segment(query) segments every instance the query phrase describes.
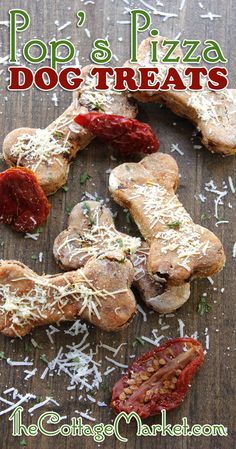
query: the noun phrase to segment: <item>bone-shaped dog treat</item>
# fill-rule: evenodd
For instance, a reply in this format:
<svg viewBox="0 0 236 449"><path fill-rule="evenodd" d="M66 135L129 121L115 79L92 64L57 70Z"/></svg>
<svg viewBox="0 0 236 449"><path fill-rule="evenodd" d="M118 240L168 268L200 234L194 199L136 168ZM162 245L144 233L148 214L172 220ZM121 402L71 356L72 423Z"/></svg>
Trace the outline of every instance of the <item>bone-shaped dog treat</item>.
<svg viewBox="0 0 236 449"><path fill-rule="evenodd" d="M21 128L14 130L7 135L3 144L3 155L6 162L12 166L21 166L29 168L35 172L42 187L47 195L54 194L66 181L68 176L70 161L74 159L78 151L83 149L92 141L93 137L88 131L82 128L80 133L73 131L73 123L74 119L78 114L96 110L106 113L119 114L129 118L136 117L136 109L133 100L129 100L126 94L113 91L111 85L109 90L103 92L99 92L94 89L95 81L90 75L92 66L87 66L82 71L82 76L85 81L80 89L74 93L73 102L63 114L45 129L27 128Z"/></svg>
<svg viewBox="0 0 236 449"><path fill-rule="evenodd" d="M179 179L178 168L174 159L168 155L160 153L148 156L138 163L125 163L115 168L110 174L110 190L115 201L129 210L140 230L150 247L148 263L148 271L157 278L168 281L170 285L180 285L194 278L211 276L221 270L225 261L224 251L220 240L211 232L207 229L195 224L175 194Z"/></svg>
<svg viewBox="0 0 236 449"><path fill-rule="evenodd" d="M39 276L26 266L16 261L0 261L0 332L10 337L23 336L30 332L35 327L64 320L74 320L79 316L106 331L117 331L128 324L136 312L136 302L130 287L133 280L133 268L131 263L117 252L95 259L90 259L83 269L53 276Z"/></svg>
<svg viewBox="0 0 236 449"><path fill-rule="evenodd" d="M148 245L137 238L129 236L116 230L111 213L106 207L95 201L86 201L76 205L73 209L69 218L68 229L59 234L54 243L54 255L57 261L62 268L68 270L80 268L84 266L91 257L102 255L108 251L122 251L125 257L129 258L133 264L135 273L133 285L137 288L141 297L149 307L160 313L170 313L182 306L188 299L190 295L190 287L188 283L183 285L170 287L165 284L154 280L147 272L147 259L149 251Z"/></svg>
<svg viewBox="0 0 236 449"><path fill-rule="evenodd" d="M212 91L205 88L201 91L176 91L172 90L166 91L159 91L155 90L131 92L132 96L136 99L142 102L160 102L166 104L173 112L182 117L189 119L199 130L202 136L202 143L212 152L220 153L226 155L230 155L236 153L236 89L227 89L223 91ZM131 67L136 68L144 66L156 67L160 70L156 80L163 81L170 65L165 63L150 64L150 45L151 41L158 40L158 56L160 61L166 52L166 47L162 48L162 43L165 38L158 35L158 37L145 39L141 44L138 50L138 64L132 64ZM187 67L183 64L179 63L174 65L178 70L183 72ZM178 49L173 53L172 57L183 56L182 51ZM130 65L127 62L125 66Z"/></svg>

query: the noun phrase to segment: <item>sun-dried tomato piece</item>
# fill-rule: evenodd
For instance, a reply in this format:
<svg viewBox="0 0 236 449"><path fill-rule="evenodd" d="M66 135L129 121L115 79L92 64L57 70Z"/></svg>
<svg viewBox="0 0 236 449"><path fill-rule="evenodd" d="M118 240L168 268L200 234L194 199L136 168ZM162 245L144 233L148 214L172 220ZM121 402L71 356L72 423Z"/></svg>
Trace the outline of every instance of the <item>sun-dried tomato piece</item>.
<svg viewBox="0 0 236 449"><path fill-rule="evenodd" d="M170 340L159 347L135 360L126 373L115 385L113 389L111 405L117 414L122 411L129 413L134 411L142 418L146 418L160 413L162 409L169 410L179 407L187 393L191 379L202 363L204 358L202 345L197 341L191 338L179 338Z"/></svg>
<svg viewBox="0 0 236 449"><path fill-rule="evenodd" d="M95 112L91 112L84 115L80 114L75 118L75 122L81 126L89 130L93 135L106 142L110 143L125 156L138 153L153 153L158 151L159 147L159 142L151 127L145 123L142 123L137 120L123 117L118 115L97 113Z"/></svg>
<svg viewBox="0 0 236 449"><path fill-rule="evenodd" d="M50 211L50 205L45 194L38 181L34 173L30 170L26 168L10 168L0 174L0 223L3 223L11 225L13 229L19 232L31 232L45 221Z"/></svg>

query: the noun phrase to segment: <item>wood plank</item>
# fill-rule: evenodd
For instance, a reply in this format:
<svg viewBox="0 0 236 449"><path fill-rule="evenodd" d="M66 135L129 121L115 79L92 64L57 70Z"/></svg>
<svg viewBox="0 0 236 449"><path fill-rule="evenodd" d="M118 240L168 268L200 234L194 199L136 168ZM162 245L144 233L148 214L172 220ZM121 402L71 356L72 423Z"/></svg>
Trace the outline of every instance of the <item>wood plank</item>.
<svg viewBox="0 0 236 449"><path fill-rule="evenodd" d="M192 145L199 145L199 137L193 137L194 129L188 122L177 117L167 110L154 105L141 105L139 118L151 124L160 138L162 151L169 153L172 143L178 143L185 156L174 153L182 174L179 196L196 221L200 223L203 213L210 217L203 222L223 240L227 256L227 262L224 271L215 278L213 286L206 280L193 282L191 297L187 304L172 317L159 319L158 315L150 313L139 300L148 317L148 321L144 322L141 313L136 316L130 327L117 334L107 334L93 328L88 339L93 349L101 342L117 347L122 343L129 343L120 350L119 362L129 364L132 356L151 349L151 345L133 347L136 336L144 335L151 337L151 329L157 329L158 334L167 337L179 336L179 319L183 320L186 334L190 335L197 331L200 339L205 344L207 328L210 338L210 349L207 353L204 365L194 380L189 394L180 408L168 414L168 422L173 424L181 422L182 417L187 416L190 424L221 423L229 428L228 438L218 437L184 437L174 438L168 437L137 438L134 424L122 430L129 440L126 446L111 436L102 444L104 449L129 447L153 449L157 447L164 449L205 449L233 447L233 428L235 420L233 393L234 389L233 358L235 343L234 319L233 315L235 284L235 261L232 257L232 248L236 240L235 213L227 205L235 203L235 195L229 193L221 210L222 218L229 220L229 224L215 227L213 194L208 193L206 203L199 202L198 193L205 193L204 184L212 179L221 190L223 180L228 182L228 175L236 180L236 168L235 157L225 158L211 154L205 149L194 149ZM127 224L125 212L110 200L107 186L108 176L104 171L117 165L110 157L112 152L106 147L95 142L80 154L71 168L68 183L68 193L61 190L51 198L52 212L38 241L26 240L6 227L0 228L0 240L5 243L0 248L0 259L18 259L39 273L55 273L60 271L53 258L52 248L55 237L66 227L69 207L80 201L85 187L80 185L79 176L85 170L93 177L86 185L86 191L109 199L108 206L118 213L116 222L119 229L135 234L137 230L133 224ZM123 13L127 5L125 1L96 0L94 4L73 0L32 2L12 0L10 7L24 7L30 13L32 20L31 28L23 35L20 44L36 36L48 41L56 33L57 38L70 36L80 51L80 60L83 65L87 63L93 39L109 34L112 50L119 58L119 64L123 63L129 55L129 25L117 24L117 20L128 20L129 16ZM49 341L44 328L35 330L32 335L20 340L11 341L0 335L1 351L15 361L27 356L34 361L34 366L38 368L38 374L28 381L24 380L24 368L12 368L4 361L0 361L1 367L0 373L1 393L7 388L13 386L22 394L30 392L40 397L50 396L59 401L60 407L48 406L36 412L32 418L26 411L33 403L25 407L24 420L28 425L36 420L42 411L53 409L66 417L78 416L76 410L85 412L89 408L97 423L110 423L114 418L114 414L108 407L100 408L95 404L79 401L80 390L67 391L68 379L64 376L47 377L43 382L40 378L45 366L40 357L44 352L49 360L53 359L62 345L80 342L80 336L74 338L62 332L71 325L62 325L60 332L54 335L54 346ZM164 6L157 9L177 13L179 17L165 22L157 16L153 16L153 21L163 35L174 37L181 31L181 38L214 38L220 42L229 60L228 66L232 85L236 82L234 70L236 58L234 42L236 38L236 5L234 0L226 2L206 0L202 10L195 0L187 0L183 11L179 11L180 1L163 0ZM58 107L53 106L52 93L47 94L33 89L23 94L6 92L5 75L1 75L3 80L2 87L0 123L1 129L1 141L10 130L22 126L44 127L58 116L70 103L70 93L61 90L57 91ZM60 436L53 439L40 435L36 438L27 438L27 448L51 448L54 440L58 449L79 447L92 448L98 445L89 438L64 438ZM22 438L13 438L11 425L6 414L1 420L1 447L5 449L22 447ZM96 398L109 404L111 386L119 378L121 370L117 368L106 380L107 388L96 393ZM90 40L83 30L75 28L75 13L79 8L87 10L87 27L91 33ZM213 308L210 313L201 317L196 313L197 303L204 292ZM1 57L7 55L9 44L8 29L1 26ZM2 0L0 12L0 20L8 20L9 1ZM111 364L105 362L105 356L111 357L111 353L100 347L97 357L103 367ZM199 17L209 11L219 14L223 17L212 21ZM57 19L61 25L69 20L73 24L60 33L55 25ZM42 251L44 255L42 264L31 258ZM34 348L31 343L32 336L43 349ZM150 424L160 422L160 417L146 421ZM6 169L5 164L1 161L0 170ZM162 325L169 325L169 329L161 330ZM135 6L142 7L141 2L135 2Z"/></svg>

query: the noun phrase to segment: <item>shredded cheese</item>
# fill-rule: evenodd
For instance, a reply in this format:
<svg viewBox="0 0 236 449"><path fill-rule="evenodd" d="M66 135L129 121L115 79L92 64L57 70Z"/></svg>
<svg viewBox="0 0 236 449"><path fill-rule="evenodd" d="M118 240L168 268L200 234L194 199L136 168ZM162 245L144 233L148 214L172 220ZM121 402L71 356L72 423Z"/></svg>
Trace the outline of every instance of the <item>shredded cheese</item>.
<svg viewBox="0 0 236 449"><path fill-rule="evenodd" d="M215 126L220 123L221 126L228 126L230 119L230 114L235 113L236 111L236 98L232 94L229 89L222 91L210 91L206 89L201 90L203 91L189 93L188 105L195 109L199 119L206 122L213 122Z"/></svg>
<svg viewBox="0 0 236 449"><path fill-rule="evenodd" d="M176 195L167 191L165 188L155 183L148 183L144 185L136 185L132 186L133 193L131 193L131 198L134 200L138 198L142 200L144 214L149 222L150 229L153 230L155 237L160 243L161 253L166 255L169 251L177 253L179 260L179 265L183 266L185 269L190 270L191 257L198 256L200 257L206 254L209 247L209 241L201 240L201 228L196 226L193 222L190 216L179 201ZM171 226L177 222L178 227ZM158 228L157 233L155 228Z"/></svg>
<svg viewBox="0 0 236 449"><path fill-rule="evenodd" d="M42 402L36 404L29 409L28 411L31 415L36 409L37 411L37 409L42 407L50 402L51 402L55 405L59 406L59 403L52 398L50 397L45 397L47 398L43 401L40 401Z"/></svg>
<svg viewBox="0 0 236 449"><path fill-rule="evenodd" d="M233 246L232 257L235 258L236 258L236 241Z"/></svg>
<svg viewBox="0 0 236 449"><path fill-rule="evenodd" d="M32 395L28 393L18 401L15 403L11 405L6 409L0 411L0 416L1 416L8 413L18 407L23 403L35 398L35 395Z"/></svg>
<svg viewBox="0 0 236 449"><path fill-rule="evenodd" d="M1 300L0 309L0 315L5 315L6 319L10 321L10 326L18 336L16 327L22 327L33 322L46 320L48 316L57 313L59 319L63 314L63 308L68 304L74 301L80 302L79 315L82 315L86 309L90 319L93 314L100 320L100 314L99 309L102 305L100 300L110 297L115 298L116 295L128 291L126 289L115 291L108 291L95 288L92 284L81 271L81 278L78 277L75 284L69 284L65 278L66 285L57 285L50 283L50 279L43 277L41 278L33 273L25 275L23 278L13 280L18 283L23 280L31 281L28 291L22 291L18 288L14 289L11 285L0 285L0 296Z"/></svg>
<svg viewBox="0 0 236 449"><path fill-rule="evenodd" d="M103 254L108 251L121 251L125 254L135 255L141 244L141 239L122 234L116 230L114 226L105 226L99 222L99 213L97 210L92 219L95 224L91 224L91 228L84 230L84 232L70 237L68 236L57 249L57 253L61 258L65 250L70 254L70 261L79 256L80 256L82 260L88 256L96 256Z"/></svg>
<svg viewBox="0 0 236 449"><path fill-rule="evenodd" d="M105 359L111 363L118 367L127 369L128 367L128 365L118 362L117 361L106 356L105 355Z"/></svg>
<svg viewBox="0 0 236 449"><path fill-rule="evenodd" d="M113 86L115 81L111 79L107 81L108 89L102 92L95 89L97 82L96 77L87 76L80 90L79 101L82 106L86 107L90 110L97 110L101 112L107 111L105 113L112 113L112 106L117 102L117 97L121 95L121 92L114 91Z"/></svg>
<svg viewBox="0 0 236 449"><path fill-rule="evenodd" d="M63 134L60 138L56 137L55 131L51 132L46 129L37 129L34 135L27 134L23 134L19 136L16 143L12 147L10 151L11 156L17 159L17 166L21 165L23 159L27 162L26 166L30 168L36 172L39 166L43 163L48 163L50 166L54 160L57 160L57 156L65 154L70 152L70 145L68 141L67 142L61 141Z"/></svg>
<svg viewBox="0 0 236 449"><path fill-rule="evenodd" d="M53 360L48 363L49 373L57 373L59 376L63 373L68 376L69 380L69 386L74 388L78 386L80 390L86 389L86 392L91 391L95 389L99 389L100 384L102 381L102 377L100 372L98 368L100 367L100 363L98 363L93 359L94 354L89 347L89 343L85 344L82 348L80 344L76 345L67 345L67 351L62 348L61 347L57 355ZM85 352L86 348L88 352Z"/></svg>

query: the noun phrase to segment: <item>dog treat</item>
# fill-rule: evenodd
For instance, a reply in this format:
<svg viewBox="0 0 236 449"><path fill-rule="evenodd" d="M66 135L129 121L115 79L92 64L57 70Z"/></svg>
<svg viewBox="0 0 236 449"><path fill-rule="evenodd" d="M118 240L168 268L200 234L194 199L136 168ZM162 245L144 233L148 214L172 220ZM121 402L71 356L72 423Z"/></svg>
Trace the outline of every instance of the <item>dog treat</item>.
<svg viewBox="0 0 236 449"><path fill-rule="evenodd" d="M34 171L42 187L47 195L54 194L66 181L68 176L70 161L74 159L78 151L83 149L93 140L93 135L85 129L81 128L81 132L78 133L78 126L75 133L74 118L81 113L85 114L91 111L100 111L109 114L120 114L126 117L135 117L137 112L133 100L129 100L126 94L118 92L112 90L112 82L109 90L102 92L96 91L94 88L96 81L90 75L91 66L87 66L82 71L82 75L85 80L80 89L74 93L73 102L63 114L45 129L29 128L21 128L14 130L7 135L3 144L3 155L6 162L12 166L23 166L29 168Z"/></svg>
<svg viewBox="0 0 236 449"><path fill-rule="evenodd" d="M117 252L107 254L103 257L90 259L83 269L53 276L40 276L24 265L16 261L0 261L0 332L10 337L23 336L30 332L34 327L66 320L73 320L79 317L107 331L117 331L128 324L136 312L136 302L130 287L133 280L133 266L123 255Z"/></svg>
<svg viewBox="0 0 236 449"><path fill-rule="evenodd" d="M31 232L45 221L50 211L50 204L34 173L30 170L25 168L10 168L0 174L0 223L10 224L14 230L18 232Z"/></svg>
<svg viewBox="0 0 236 449"><path fill-rule="evenodd" d="M109 187L113 197L116 202L129 210L150 248L148 263L148 270L157 280L168 281L168 285L180 285L194 278L207 277L219 272L224 267L225 257L223 247L220 241L211 231L194 223L192 219L178 199L175 193L179 180L178 166L171 156L159 152L145 157L140 163L125 163L113 169L110 175Z"/></svg>
<svg viewBox="0 0 236 449"><path fill-rule="evenodd" d="M201 133L202 139L202 143L212 152L228 155L234 154L236 150L236 89L226 89L222 91L211 91L206 87L201 91L176 91L172 90L164 91L159 91L155 90L131 92L131 95L140 102L159 102L164 104L170 108L173 112L182 117L189 119L198 129ZM156 67L160 70L156 78L158 80L163 80L171 64L159 62L156 64L150 64L150 43L154 40L158 40L159 50L158 55L161 60L167 49L162 47L162 43L165 38L158 35L158 37L145 39L141 44L138 50L138 63L130 66L134 68L143 67ZM186 65L179 63L174 65L178 70L184 72ZM183 57L182 51L178 49L173 54L173 58L177 56ZM127 62L125 66L130 65Z"/></svg>
<svg viewBox="0 0 236 449"><path fill-rule="evenodd" d="M54 243L54 255L61 268L68 270L77 269L83 267L91 257L96 257L100 255L104 255L107 251L122 251L125 257L130 259L134 267L134 280L133 284L139 292L142 299L147 305L160 313L169 313L174 311L183 305L188 299L190 295L190 287L188 283L180 286L169 287L165 283L156 281L148 274L147 267L147 261L149 250L148 245L139 238L132 237L116 230L111 213L108 208L95 201L86 201L76 205L73 209L69 218L68 229L59 234Z"/></svg>

